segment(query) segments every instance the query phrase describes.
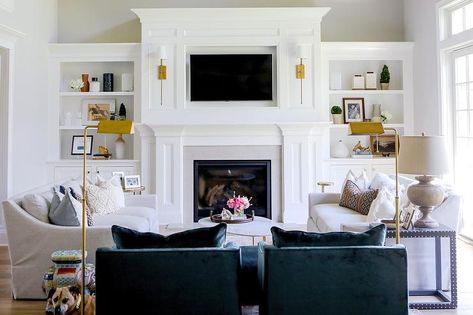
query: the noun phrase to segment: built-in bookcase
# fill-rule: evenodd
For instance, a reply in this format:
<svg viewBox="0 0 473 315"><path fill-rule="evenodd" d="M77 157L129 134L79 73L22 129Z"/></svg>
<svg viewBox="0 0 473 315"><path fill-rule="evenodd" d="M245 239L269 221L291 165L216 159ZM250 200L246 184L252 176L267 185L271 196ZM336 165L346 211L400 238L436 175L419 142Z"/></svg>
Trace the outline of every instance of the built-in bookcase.
<svg viewBox="0 0 473 315"><path fill-rule="evenodd" d="M49 160L54 178L61 177L62 173L57 171L66 168L64 175L76 174L80 165L81 156L71 155L72 139L74 135L82 135L85 123L82 118L84 110L83 106L84 102L113 100L115 104L115 112L118 113L121 104L125 105L127 118L139 123L140 119L140 48L140 44L51 44L50 48L49 103L49 139L50 143ZM88 133L93 136L93 153L98 153L98 146L104 146L111 150L112 159L104 161L90 161L92 166L97 163L111 171L117 165L116 171L126 169L128 173L138 173L139 159L138 137L134 135L123 135L126 142L125 157L122 161L115 158L114 143L117 135L99 135L93 128ZM101 83L100 92L78 92L70 88L70 80L79 79L83 73L89 74L89 82L96 76ZM103 73L114 73L113 92L103 92ZM131 73L133 77L133 91L122 91L121 76L125 73Z"/></svg>
<svg viewBox="0 0 473 315"><path fill-rule="evenodd" d="M381 104L381 109L390 112L393 117L385 126L396 128L400 134L413 134L412 53L412 43L381 43L327 42L322 44L322 77L323 103L327 105L327 120L331 121L330 108L335 105L343 107L343 98L364 98L365 118L370 119L372 115L373 104ZM332 191L340 191L340 186L348 170L365 170L373 175L376 170L390 173L394 172L394 160L390 158L374 158L364 161L359 159L349 158L340 159L332 157L332 147L341 139L350 150L359 140L363 146L369 146L369 136L349 136L348 124L337 125L330 123L329 128L329 143L331 149L326 151L325 164L326 164L324 177L336 183ZM370 71L377 73L377 90L352 90L352 83L353 75L358 74L366 75ZM384 65L388 65L391 77L389 90L382 90L379 82L381 71ZM340 77L341 84L337 89L333 89L330 78L335 75Z"/></svg>

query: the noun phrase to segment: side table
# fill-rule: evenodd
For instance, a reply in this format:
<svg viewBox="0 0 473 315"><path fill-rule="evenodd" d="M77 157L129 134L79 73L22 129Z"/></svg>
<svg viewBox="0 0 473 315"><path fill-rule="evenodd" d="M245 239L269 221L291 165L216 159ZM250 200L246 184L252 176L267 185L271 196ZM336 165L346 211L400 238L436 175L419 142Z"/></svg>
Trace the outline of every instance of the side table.
<svg viewBox="0 0 473 315"><path fill-rule="evenodd" d="M435 284L435 289L417 290L409 291L409 296L435 296L441 301L437 302L417 302L409 303L409 307L412 309L457 309L457 275L456 252L456 231L444 225L441 225L437 228L432 229L422 228L414 228L410 230L401 229L400 234L402 244L402 238L433 238L435 241ZM450 256L450 280L451 282L450 295L446 294L442 289L442 238L449 238ZM395 230L387 230L387 238L395 238Z"/></svg>
<svg viewBox="0 0 473 315"><path fill-rule="evenodd" d="M133 195L139 194L140 196L144 190L145 192L145 186L139 186L141 187L133 188L123 188L123 192L126 193L133 193Z"/></svg>

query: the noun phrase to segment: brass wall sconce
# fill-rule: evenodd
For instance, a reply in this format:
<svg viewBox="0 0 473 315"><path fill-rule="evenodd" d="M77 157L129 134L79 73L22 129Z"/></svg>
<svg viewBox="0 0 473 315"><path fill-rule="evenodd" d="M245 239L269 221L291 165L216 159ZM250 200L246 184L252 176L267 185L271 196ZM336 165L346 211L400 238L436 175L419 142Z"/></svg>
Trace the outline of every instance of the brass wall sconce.
<svg viewBox="0 0 473 315"><path fill-rule="evenodd" d="M297 48L297 57L300 61L300 63L296 65L296 79L300 80L300 94L301 100L300 98L301 105L303 102L303 81L305 78L305 66L303 62L304 59L308 59L309 57L308 47L304 45L298 45Z"/></svg>
<svg viewBox="0 0 473 315"><path fill-rule="evenodd" d="M163 80L167 80L167 69L166 65L163 64L163 61L168 59L167 56L166 46L160 46L159 53L160 64L158 66L158 80L160 80L160 97L161 107L163 104Z"/></svg>

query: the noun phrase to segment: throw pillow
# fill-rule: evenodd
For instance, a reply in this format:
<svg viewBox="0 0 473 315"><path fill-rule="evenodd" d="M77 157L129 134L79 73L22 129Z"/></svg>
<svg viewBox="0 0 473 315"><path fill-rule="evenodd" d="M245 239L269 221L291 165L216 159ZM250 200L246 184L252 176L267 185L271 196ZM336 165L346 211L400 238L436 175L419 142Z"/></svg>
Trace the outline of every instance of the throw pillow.
<svg viewBox="0 0 473 315"><path fill-rule="evenodd" d="M52 224L66 226L81 226L81 219L82 207L81 203L74 199L68 191L65 195L59 194L61 193L54 188L54 195L49 212L49 219Z"/></svg>
<svg viewBox="0 0 473 315"><path fill-rule="evenodd" d="M23 197L22 204L23 209L31 215L42 222L49 223L48 212L49 214L50 203L45 197L39 194L28 194Z"/></svg>
<svg viewBox="0 0 473 315"><path fill-rule="evenodd" d="M102 186L108 184L106 183L110 184L115 199L118 207L121 208L125 207L125 197L121 183L121 179L117 176L113 176L110 180L105 180L102 176L98 175L97 176L97 180L96 185L98 186Z"/></svg>
<svg viewBox="0 0 473 315"><path fill-rule="evenodd" d="M91 211L95 215L101 215L110 214L115 212L119 209L116 200L112 187L110 183L106 182L101 184L100 186L94 185L86 185L87 193L87 204Z"/></svg>
<svg viewBox="0 0 473 315"><path fill-rule="evenodd" d="M350 180L347 180L342 192L339 205L356 211L364 215L368 215L371 204L377 196L378 190L364 190L360 189L357 185Z"/></svg>
<svg viewBox="0 0 473 315"><path fill-rule="evenodd" d="M383 246L385 242L386 232L386 227L383 223L365 232L360 233L348 232L339 232L321 233L297 231L286 231L277 227L272 226L271 230L274 247L313 247L336 246Z"/></svg>
<svg viewBox="0 0 473 315"><path fill-rule="evenodd" d="M142 233L134 230L115 225L111 227L113 239L117 248L120 249L131 249L154 248L187 248L218 247L222 247L225 241L226 233L226 224L222 223L213 227L193 229L177 233L167 236L149 232Z"/></svg>
<svg viewBox="0 0 473 315"><path fill-rule="evenodd" d="M368 222L376 222L382 219L392 219L395 215L395 198L393 194L384 187L382 187L378 192L377 196L372 203L368 213L367 218Z"/></svg>
<svg viewBox="0 0 473 315"><path fill-rule="evenodd" d="M370 183L370 182L367 175L365 170L362 171L358 177L356 176L352 170L349 170L342 186L344 187L347 181L349 180L356 184L359 187L364 190L365 190L369 189Z"/></svg>

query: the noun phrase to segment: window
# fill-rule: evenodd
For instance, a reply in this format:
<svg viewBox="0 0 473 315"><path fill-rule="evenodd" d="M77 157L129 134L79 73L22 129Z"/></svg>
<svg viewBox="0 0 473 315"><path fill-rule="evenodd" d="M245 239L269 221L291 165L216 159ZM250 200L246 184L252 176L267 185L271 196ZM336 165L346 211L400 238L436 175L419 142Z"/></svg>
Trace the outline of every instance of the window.
<svg viewBox="0 0 473 315"><path fill-rule="evenodd" d="M454 132L455 162L455 184L464 197L464 201L467 209L473 205L473 197L471 193L471 179L473 176L473 162L472 158L473 154L473 48L469 47L452 53L454 74L453 75L453 107L452 111L453 115ZM473 235L473 217L470 211L463 211L465 234L469 235Z"/></svg>
<svg viewBox="0 0 473 315"><path fill-rule="evenodd" d="M460 6L456 6L450 10L451 31L451 35L455 35L467 30L473 28L473 2L463 2Z"/></svg>

